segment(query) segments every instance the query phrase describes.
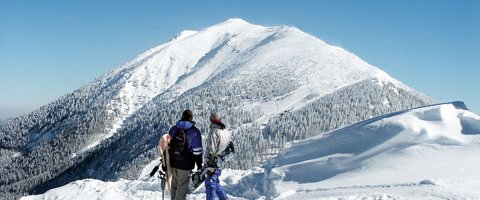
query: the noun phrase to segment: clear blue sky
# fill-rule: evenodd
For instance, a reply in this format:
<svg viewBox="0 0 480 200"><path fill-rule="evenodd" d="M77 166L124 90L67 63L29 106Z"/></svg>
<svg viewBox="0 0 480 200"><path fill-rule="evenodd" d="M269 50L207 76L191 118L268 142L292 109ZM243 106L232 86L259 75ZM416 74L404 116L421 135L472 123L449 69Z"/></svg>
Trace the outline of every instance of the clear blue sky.
<svg viewBox="0 0 480 200"><path fill-rule="evenodd" d="M252 23L264 25L284 25L295 26L331 44L343 47L408 85L442 102L458 100L464 101L471 110L480 115L480 92L479 88L480 64L480 1L418 0L316 1L194 1L120 1L112 0L46 1L1 0L0 5L0 118L15 116L32 110L80 87L84 84L120 65L142 52L163 43L184 29L199 30L233 17L242 18Z"/></svg>

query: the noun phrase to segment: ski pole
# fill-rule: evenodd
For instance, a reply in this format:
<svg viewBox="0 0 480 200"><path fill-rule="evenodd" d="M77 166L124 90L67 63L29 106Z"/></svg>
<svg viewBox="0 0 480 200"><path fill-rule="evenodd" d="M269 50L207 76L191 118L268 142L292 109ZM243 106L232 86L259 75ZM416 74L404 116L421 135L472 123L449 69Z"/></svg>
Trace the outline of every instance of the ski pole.
<svg viewBox="0 0 480 200"><path fill-rule="evenodd" d="M159 170L159 177L161 180L162 196L162 200L164 200L164 192L166 180L166 176L163 171Z"/></svg>
<svg viewBox="0 0 480 200"><path fill-rule="evenodd" d="M162 200L164 200L164 195L165 183L165 179L163 179L161 180L162 194Z"/></svg>

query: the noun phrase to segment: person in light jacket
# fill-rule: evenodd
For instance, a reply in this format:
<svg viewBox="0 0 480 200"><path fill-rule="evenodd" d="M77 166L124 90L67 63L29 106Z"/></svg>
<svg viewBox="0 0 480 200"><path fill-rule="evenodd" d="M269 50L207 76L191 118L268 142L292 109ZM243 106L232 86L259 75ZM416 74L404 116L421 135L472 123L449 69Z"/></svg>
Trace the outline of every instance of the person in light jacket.
<svg viewBox="0 0 480 200"><path fill-rule="evenodd" d="M220 184L219 177L221 174L220 163L212 162L209 163L208 160L212 161L212 158L215 158L222 153L223 150L226 149L230 141L230 134L223 123L219 114L215 113L211 115L210 120L211 123L209 132L207 136L206 145L206 153L208 156L206 164L208 168L207 176L205 181L206 193L206 200L215 200L217 197L221 200L228 199L227 195L223 188Z"/></svg>

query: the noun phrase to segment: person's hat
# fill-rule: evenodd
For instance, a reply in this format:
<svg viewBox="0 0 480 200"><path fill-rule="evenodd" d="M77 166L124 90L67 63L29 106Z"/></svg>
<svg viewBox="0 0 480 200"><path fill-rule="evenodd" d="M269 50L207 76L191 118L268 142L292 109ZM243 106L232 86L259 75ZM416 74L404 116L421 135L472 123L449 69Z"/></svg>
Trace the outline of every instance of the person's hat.
<svg viewBox="0 0 480 200"><path fill-rule="evenodd" d="M211 113L210 120L212 123L217 123L221 122L221 118L219 114L215 113L213 113L212 115Z"/></svg>

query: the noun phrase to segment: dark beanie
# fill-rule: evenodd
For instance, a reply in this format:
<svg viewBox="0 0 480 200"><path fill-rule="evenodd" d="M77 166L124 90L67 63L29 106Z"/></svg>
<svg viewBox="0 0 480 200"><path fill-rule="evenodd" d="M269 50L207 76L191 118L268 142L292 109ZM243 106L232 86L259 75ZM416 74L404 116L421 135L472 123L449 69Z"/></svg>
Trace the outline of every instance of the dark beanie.
<svg viewBox="0 0 480 200"><path fill-rule="evenodd" d="M188 110L183 111L181 120L184 121L192 121L193 119L193 112L191 110L187 109Z"/></svg>

